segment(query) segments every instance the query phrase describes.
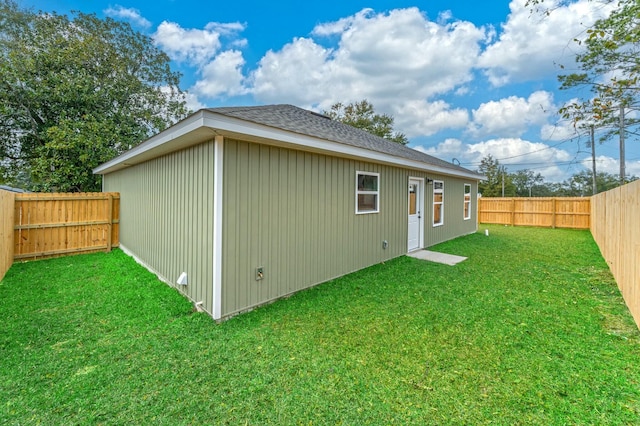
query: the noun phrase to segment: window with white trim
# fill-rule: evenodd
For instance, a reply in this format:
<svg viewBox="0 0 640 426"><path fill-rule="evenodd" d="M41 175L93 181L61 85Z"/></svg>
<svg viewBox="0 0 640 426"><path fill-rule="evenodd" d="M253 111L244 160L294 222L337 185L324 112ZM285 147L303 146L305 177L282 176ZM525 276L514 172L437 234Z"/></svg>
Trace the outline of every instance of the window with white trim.
<svg viewBox="0 0 640 426"><path fill-rule="evenodd" d="M356 214L379 213L379 173L356 171Z"/></svg>
<svg viewBox="0 0 640 426"><path fill-rule="evenodd" d="M471 218L471 185L469 184L464 184L464 213L463 217L465 221Z"/></svg>
<svg viewBox="0 0 640 426"><path fill-rule="evenodd" d="M433 185L433 226L443 225L444 221L444 182L440 181L434 180Z"/></svg>

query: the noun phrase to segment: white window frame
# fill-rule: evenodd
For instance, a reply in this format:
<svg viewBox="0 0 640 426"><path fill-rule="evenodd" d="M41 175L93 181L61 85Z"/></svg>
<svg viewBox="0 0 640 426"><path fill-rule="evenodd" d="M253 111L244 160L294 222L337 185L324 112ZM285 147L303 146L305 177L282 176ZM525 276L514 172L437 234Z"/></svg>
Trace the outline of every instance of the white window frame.
<svg viewBox="0 0 640 426"><path fill-rule="evenodd" d="M433 209L432 213L433 213L432 217L435 221L436 214L435 213L436 209L436 205L440 205L440 222L437 223L433 222L433 227L442 226L444 223L444 181L440 180L433 180ZM442 201L436 202L435 194L442 194ZM442 189L436 189L438 183L442 183Z"/></svg>
<svg viewBox="0 0 640 426"><path fill-rule="evenodd" d="M368 214L379 213L380 199L380 173L361 171L356 171L355 184L355 214ZM359 176L361 175L372 176L376 177L376 181L377 183L375 191L359 190L358 185ZM359 210L359 206L358 199L359 195L375 195L375 210Z"/></svg>
<svg viewBox="0 0 640 426"><path fill-rule="evenodd" d="M463 195L463 219L466 220L470 220L471 218L472 197L471 196L471 184L466 184L465 182L464 186ZM468 208L465 209L465 207L468 203ZM467 188L469 188L469 192L467 194Z"/></svg>

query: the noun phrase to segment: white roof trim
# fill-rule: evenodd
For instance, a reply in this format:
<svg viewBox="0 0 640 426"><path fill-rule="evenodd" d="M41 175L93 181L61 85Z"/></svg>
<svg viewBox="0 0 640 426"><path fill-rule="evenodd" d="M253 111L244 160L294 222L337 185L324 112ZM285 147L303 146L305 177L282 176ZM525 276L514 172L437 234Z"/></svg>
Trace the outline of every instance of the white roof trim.
<svg viewBox="0 0 640 426"><path fill-rule="evenodd" d="M207 127L212 132L201 135L201 139L197 143L212 139L216 135L222 135L228 137L286 147L363 160L451 176L464 177L474 180L483 179L478 173L471 172L467 173L414 160L394 156L380 152L293 132L224 115L206 110L200 110L192 115L141 144L108 162L104 163L93 170L94 174L106 174L154 158L153 151L167 144L175 144L170 149L161 151L157 156L188 147L194 143L194 138L187 139L187 135Z"/></svg>

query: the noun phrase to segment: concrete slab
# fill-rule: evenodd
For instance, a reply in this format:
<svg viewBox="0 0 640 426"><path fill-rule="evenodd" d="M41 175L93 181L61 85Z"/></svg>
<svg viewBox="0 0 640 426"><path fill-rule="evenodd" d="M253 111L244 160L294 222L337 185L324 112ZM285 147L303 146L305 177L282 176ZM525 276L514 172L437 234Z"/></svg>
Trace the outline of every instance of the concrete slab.
<svg viewBox="0 0 640 426"><path fill-rule="evenodd" d="M454 265L463 261L467 259L466 257L459 256L425 250L419 250L407 254L408 256L419 259L450 265Z"/></svg>

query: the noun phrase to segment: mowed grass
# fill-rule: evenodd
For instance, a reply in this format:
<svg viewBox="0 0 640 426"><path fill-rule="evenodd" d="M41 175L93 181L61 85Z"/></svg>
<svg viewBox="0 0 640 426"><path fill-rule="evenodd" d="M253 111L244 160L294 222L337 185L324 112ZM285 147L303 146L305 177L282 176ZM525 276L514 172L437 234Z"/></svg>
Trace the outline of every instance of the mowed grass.
<svg viewBox="0 0 640 426"><path fill-rule="evenodd" d="M360 271L218 324L203 314L193 313L191 304L118 250L108 254L95 254L15 264L0 284L0 424L152 424L156 425L207 424L291 425L302 424L393 424L600 425L637 424L640 420L640 335L595 244L588 231L579 231L483 226L481 232L439 245L431 249L470 257L454 267L403 257Z"/></svg>

